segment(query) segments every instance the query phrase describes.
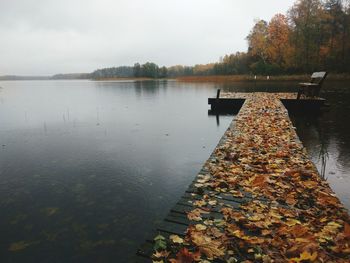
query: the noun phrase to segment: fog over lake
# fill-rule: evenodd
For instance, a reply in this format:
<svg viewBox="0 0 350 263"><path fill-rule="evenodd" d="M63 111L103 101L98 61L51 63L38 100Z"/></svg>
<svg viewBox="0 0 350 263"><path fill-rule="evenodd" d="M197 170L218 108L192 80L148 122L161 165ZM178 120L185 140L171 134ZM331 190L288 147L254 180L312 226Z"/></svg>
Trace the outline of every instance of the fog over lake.
<svg viewBox="0 0 350 263"><path fill-rule="evenodd" d="M292 4L294 0L280 1L269 0L265 1L197 0L150 0L146 1L140 0L129 1L125 0L62 0L58 1L48 0L0 0L0 33L1 37L0 54L0 75L14 74L21 75L50 75L60 73L83 72L91 72L98 68L126 65L132 65L136 62L144 63L150 61L167 66L180 64L191 65L218 61L221 56L239 51L247 51L246 37L254 24L254 20L259 18L269 21L274 14L286 12Z"/></svg>

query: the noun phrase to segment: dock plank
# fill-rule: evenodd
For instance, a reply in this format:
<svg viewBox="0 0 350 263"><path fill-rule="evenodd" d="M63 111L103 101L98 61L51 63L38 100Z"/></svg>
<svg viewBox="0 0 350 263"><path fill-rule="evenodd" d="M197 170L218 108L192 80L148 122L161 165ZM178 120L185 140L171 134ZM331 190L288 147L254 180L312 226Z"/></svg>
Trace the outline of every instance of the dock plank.
<svg viewBox="0 0 350 263"><path fill-rule="evenodd" d="M226 102L244 98L244 103L238 115L227 130L197 176L163 222L157 229L157 233L166 237L168 256L155 259L164 262L181 257L187 248L187 256L194 257L194 253L199 252L202 260L213 262L238 262L246 260L252 262L303 262L308 260L318 262L350 262L350 219L349 214L332 191L327 182L321 179L314 164L310 160L289 118L287 110L281 100L293 99L293 95L262 93L241 94L224 94ZM143 251L142 256L152 255L152 237L146 243L146 248L151 249ZM185 243L175 243L169 238L171 234L184 238ZM309 103L304 98L302 103Z"/></svg>

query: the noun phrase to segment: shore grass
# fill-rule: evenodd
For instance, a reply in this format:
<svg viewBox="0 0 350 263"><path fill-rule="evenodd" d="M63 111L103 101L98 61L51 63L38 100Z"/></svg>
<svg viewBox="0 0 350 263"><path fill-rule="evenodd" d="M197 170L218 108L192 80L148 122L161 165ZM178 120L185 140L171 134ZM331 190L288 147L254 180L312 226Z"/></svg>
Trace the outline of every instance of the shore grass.
<svg viewBox="0 0 350 263"><path fill-rule="evenodd" d="M130 80L139 81L156 80L153 78L148 78L144 77L140 78L134 77L112 77L108 78L100 78L92 79L90 80L97 81L117 81Z"/></svg>
<svg viewBox="0 0 350 263"><path fill-rule="evenodd" d="M251 81L255 81L255 75L228 75L224 76L218 75L213 75L211 76L192 76L180 77L176 78L177 81L184 82L210 82L221 83L232 82ZM309 81L311 75L303 74L301 75L290 75L268 76L262 76L260 75L256 77L256 81ZM327 77L328 80L340 80L338 81L346 80L350 81L350 74L334 74L330 73Z"/></svg>

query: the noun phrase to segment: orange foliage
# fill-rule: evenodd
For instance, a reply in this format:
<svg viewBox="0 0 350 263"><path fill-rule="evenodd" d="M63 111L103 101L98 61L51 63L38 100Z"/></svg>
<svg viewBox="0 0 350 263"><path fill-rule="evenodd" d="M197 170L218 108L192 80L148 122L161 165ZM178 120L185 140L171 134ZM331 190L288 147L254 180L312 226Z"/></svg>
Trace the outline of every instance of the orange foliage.
<svg viewBox="0 0 350 263"><path fill-rule="evenodd" d="M276 14L271 20L268 26L268 54L270 59L272 63L276 63L280 66L285 66L286 63L291 52L291 48L289 42L290 29L288 23L287 17L281 14Z"/></svg>

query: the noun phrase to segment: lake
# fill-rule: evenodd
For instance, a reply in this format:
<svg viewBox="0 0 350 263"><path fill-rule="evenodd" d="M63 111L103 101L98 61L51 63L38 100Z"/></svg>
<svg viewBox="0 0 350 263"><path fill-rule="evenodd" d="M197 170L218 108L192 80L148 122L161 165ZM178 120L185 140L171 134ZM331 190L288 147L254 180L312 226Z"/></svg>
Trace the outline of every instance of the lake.
<svg viewBox="0 0 350 263"><path fill-rule="evenodd" d="M0 262L130 262L137 248L160 222L184 192L214 148L234 117L227 115L218 117L208 115L207 97L215 96L217 87L227 91L277 91L296 90L294 82L218 84L189 84L172 81L118 82L78 81L0 81L0 205L1 209L0 226ZM347 191L350 187L350 88L347 82L327 82L322 95L332 104L327 110L316 116L292 116L297 132L319 170L345 205L350 209L350 197Z"/></svg>

